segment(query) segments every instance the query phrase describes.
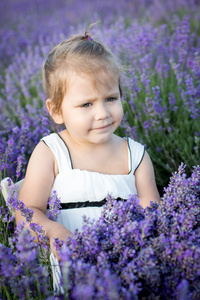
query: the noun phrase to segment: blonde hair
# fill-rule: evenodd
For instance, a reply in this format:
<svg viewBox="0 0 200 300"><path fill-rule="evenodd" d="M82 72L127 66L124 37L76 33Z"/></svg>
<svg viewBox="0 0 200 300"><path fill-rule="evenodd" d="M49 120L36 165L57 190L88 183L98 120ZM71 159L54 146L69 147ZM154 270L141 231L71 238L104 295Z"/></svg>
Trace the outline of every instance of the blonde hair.
<svg viewBox="0 0 200 300"><path fill-rule="evenodd" d="M60 112L62 101L67 91L67 76L69 71L73 71L90 75L97 80L100 73L109 74L111 80L118 79L120 94L122 94L121 83L120 84L121 67L117 60L110 50L102 44L92 39L88 31L90 25L86 30L84 35L74 35L69 39L59 44L51 50L43 67L43 84L47 99L51 99L51 104L53 108L53 112L56 113Z"/></svg>

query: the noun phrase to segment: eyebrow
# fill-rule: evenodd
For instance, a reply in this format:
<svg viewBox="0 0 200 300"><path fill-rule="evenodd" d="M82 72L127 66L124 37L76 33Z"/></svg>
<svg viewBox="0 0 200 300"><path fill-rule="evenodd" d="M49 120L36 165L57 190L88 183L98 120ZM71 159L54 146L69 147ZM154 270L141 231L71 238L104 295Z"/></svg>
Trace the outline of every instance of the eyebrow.
<svg viewBox="0 0 200 300"><path fill-rule="evenodd" d="M112 97L117 97L115 98L119 97L120 93L120 91L116 92L118 91L114 91L108 94L104 94L106 95L102 98L106 99ZM89 102L93 102L97 100L97 98L87 98L83 99L80 99L80 102L86 103Z"/></svg>

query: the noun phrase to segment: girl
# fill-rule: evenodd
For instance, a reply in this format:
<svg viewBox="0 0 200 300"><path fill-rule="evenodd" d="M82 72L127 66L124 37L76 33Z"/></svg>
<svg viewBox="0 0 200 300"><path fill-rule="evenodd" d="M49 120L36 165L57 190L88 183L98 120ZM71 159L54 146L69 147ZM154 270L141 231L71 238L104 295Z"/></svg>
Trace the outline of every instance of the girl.
<svg viewBox="0 0 200 300"><path fill-rule="evenodd" d="M77 227L81 231L83 215L94 219L100 218L101 208L105 202L105 198L109 194L114 198L127 199L130 194L137 194L140 199L140 204L144 207L148 206L151 201L159 202L159 195L156 187L153 168L150 158L143 145L129 138L122 138L114 134L122 119L123 113L121 98L122 93L120 79L121 69L112 53L100 43L91 39L86 29L85 35L74 36L55 47L49 54L43 68L43 80L47 98L46 103L49 112L56 124L65 124L65 129L58 133L54 133L42 138L34 150L29 162L24 183L19 196L29 208L34 210L33 222L42 225L49 240L52 252L58 257L53 245L54 237L64 241ZM55 189L61 200L63 211L58 223L50 220L46 217L47 201ZM16 221L25 221L17 210L16 215Z"/></svg>

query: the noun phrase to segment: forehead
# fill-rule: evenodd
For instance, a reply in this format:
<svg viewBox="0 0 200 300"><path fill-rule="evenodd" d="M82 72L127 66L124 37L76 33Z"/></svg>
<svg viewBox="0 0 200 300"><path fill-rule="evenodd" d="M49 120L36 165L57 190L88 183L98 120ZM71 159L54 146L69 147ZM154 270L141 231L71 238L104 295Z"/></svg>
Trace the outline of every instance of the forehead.
<svg viewBox="0 0 200 300"><path fill-rule="evenodd" d="M79 73L72 71L71 70L69 75L67 76L69 80L68 83L68 87L69 89L71 85L77 85L81 83L81 85L89 85L98 90L105 89L112 89L119 86L119 74L117 74L113 72L101 69L102 70L96 70L92 72L83 72Z"/></svg>
<svg viewBox="0 0 200 300"><path fill-rule="evenodd" d="M101 95L101 97L107 97L113 95L117 96L120 92L119 85L119 83L116 76L110 75L103 72L102 74L98 74L98 76L93 76L90 74L81 73L71 72L68 76L69 80L68 85L65 96L66 97L74 102L75 100L80 101L84 100L93 99Z"/></svg>

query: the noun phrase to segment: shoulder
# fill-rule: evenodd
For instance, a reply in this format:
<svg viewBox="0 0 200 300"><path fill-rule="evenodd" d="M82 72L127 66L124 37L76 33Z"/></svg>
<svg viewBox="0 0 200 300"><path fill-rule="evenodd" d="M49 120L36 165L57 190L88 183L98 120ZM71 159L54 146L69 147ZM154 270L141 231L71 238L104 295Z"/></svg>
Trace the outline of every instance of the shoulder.
<svg viewBox="0 0 200 300"><path fill-rule="evenodd" d="M54 161L54 156L52 152L48 146L41 140L36 146L32 153L31 158L30 156L29 164L42 165L49 163L47 164L49 164Z"/></svg>
<svg viewBox="0 0 200 300"><path fill-rule="evenodd" d="M145 149L144 152L143 158L140 164L137 169L137 175L139 172L143 172L144 170L151 173L154 172L153 169L153 165L150 157L147 151Z"/></svg>
<svg viewBox="0 0 200 300"><path fill-rule="evenodd" d="M47 170L53 169L54 171L55 165L55 158L50 148L41 140L36 146L34 150L33 151L28 164L28 169L35 170L36 170L39 172L41 171L39 170L49 169Z"/></svg>

